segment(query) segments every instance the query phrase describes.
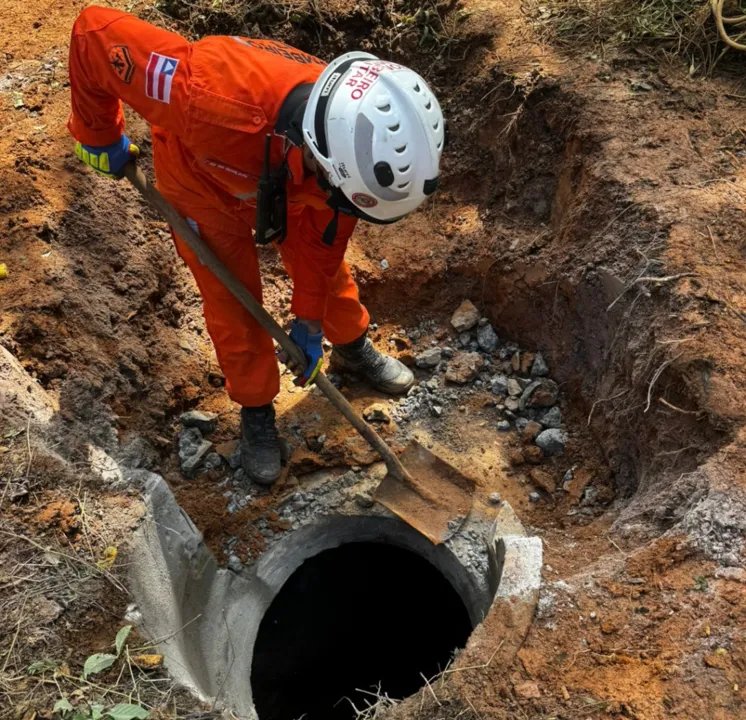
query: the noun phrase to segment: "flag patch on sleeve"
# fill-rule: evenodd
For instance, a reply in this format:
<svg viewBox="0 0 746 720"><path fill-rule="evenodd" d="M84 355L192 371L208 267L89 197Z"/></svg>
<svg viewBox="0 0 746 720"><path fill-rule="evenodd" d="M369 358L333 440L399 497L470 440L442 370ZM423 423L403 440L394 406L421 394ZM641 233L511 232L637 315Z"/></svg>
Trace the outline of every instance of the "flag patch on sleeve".
<svg viewBox="0 0 746 720"><path fill-rule="evenodd" d="M170 103L170 96L173 79L179 60L158 53L152 52L150 56L146 71L146 93L147 97L165 103Z"/></svg>

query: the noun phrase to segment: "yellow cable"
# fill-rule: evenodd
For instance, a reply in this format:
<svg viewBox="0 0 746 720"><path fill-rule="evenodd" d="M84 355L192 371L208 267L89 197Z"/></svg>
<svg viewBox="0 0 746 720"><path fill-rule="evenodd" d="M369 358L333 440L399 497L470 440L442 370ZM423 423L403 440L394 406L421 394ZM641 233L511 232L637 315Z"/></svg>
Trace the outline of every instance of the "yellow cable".
<svg viewBox="0 0 746 720"><path fill-rule="evenodd" d="M725 0L711 0L711 5L717 28L721 39L731 48L741 51L746 51L746 45L737 42L730 37L725 27L725 23L734 24L738 24L746 20L746 16L735 18L723 18L723 8Z"/></svg>

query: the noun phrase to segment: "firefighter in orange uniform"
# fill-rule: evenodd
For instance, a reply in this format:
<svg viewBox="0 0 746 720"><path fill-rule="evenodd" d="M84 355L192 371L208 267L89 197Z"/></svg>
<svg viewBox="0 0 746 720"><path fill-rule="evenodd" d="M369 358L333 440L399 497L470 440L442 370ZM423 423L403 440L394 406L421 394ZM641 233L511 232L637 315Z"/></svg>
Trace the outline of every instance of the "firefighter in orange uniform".
<svg viewBox="0 0 746 720"><path fill-rule="evenodd" d="M376 351L366 335L369 319L343 256L357 219L390 224L417 208L436 188L445 125L437 100L421 76L404 67L361 52L346 53L329 64L279 42L213 35L194 43L117 10L91 6L82 12L73 26L69 64L73 108L68 126L76 141L76 155L98 173L117 179L138 149L125 135L122 101L151 123L157 187L257 299L262 295L256 244L275 243L293 283L291 336L309 360L302 382L311 383L322 362L322 336L334 344L333 355L342 368L357 373L382 392L404 394L413 384L413 374L398 361ZM231 398L242 406L242 463L248 478L269 485L280 475L280 448L272 402L279 390L279 372L272 339L175 234L176 248L194 276L202 296L206 322ZM257 204L257 186L262 178L264 187Z"/></svg>

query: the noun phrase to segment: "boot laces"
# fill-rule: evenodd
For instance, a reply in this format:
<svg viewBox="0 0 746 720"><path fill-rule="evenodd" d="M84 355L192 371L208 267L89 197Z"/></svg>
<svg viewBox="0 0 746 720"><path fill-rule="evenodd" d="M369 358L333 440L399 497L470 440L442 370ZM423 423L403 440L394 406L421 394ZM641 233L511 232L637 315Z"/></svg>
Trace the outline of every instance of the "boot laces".
<svg viewBox="0 0 746 720"><path fill-rule="evenodd" d="M361 369L365 369L371 371L377 371L385 362L385 357L378 352L373 345L370 339L366 338L366 340L362 347L358 349L353 353L348 355L349 361L353 363Z"/></svg>

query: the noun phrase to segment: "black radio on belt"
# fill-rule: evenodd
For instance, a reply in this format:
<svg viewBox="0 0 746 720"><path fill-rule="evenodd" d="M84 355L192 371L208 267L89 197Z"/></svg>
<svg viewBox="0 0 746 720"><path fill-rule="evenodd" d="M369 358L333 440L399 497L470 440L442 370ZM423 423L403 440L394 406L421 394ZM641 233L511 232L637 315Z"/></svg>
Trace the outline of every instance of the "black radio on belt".
<svg viewBox="0 0 746 720"><path fill-rule="evenodd" d="M255 239L257 244L264 245L274 242L280 243L285 239L287 232L287 198L286 185L288 174L286 163L282 163L278 169L270 170L270 157L271 135L267 134L265 144L263 166L257 189L256 209Z"/></svg>

